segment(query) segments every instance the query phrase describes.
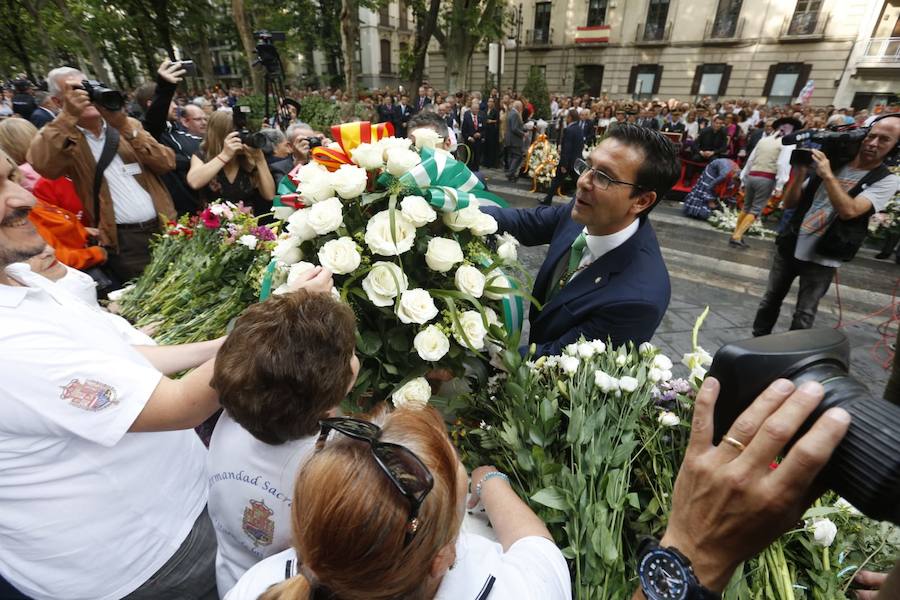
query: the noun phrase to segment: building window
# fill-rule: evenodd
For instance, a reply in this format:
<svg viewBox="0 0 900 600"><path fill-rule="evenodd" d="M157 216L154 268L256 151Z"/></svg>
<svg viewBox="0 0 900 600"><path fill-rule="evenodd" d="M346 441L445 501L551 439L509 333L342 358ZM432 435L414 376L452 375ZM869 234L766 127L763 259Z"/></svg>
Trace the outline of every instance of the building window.
<svg viewBox="0 0 900 600"><path fill-rule="evenodd" d="M737 27L743 0L719 0L719 3L714 22L711 37L719 39L726 39L734 37Z"/></svg>
<svg viewBox="0 0 900 600"><path fill-rule="evenodd" d="M633 96L633 98L638 100L649 99L658 92L660 84L663 66L654 64L652 65L636 65L632 67L629 79L629 91Z"/></svg>
<svg viewBox="0 0 900 600"><path fill-rule="evenodd" d="M385 3L379 10L379 25L385 27L390 27L389 4Z"/></svg>
<svg viewBox="0 0 900 600"><path fill-rule="evenodd" d="M643 39L646 41L661 40L664 38L669 7L669 0L650 0L644 31Z"/></svg>
<svg viewBox="0 0 900 600"><path fill-rule="evenodd" d="M383 38L380 42L381 64L381 74L393 74L391 63L391 41Z"/></svg>
<svg viewBox="0 0 900 600"><path fill-rule="evenodd" d="M575 66L574 83L573 95L579 96L586 93L592 97L599 97L601 94L601 89L604 69L604 65L598 65L589 64Z"/></svg>
<svg viewBox="0 0 900 600"><path fill-rule="evenodd" d="M549 43L551 7L552 2L539 2L535 4L534 30L533 43Z"/></svg>
<svg viewBox="0 0 900 600"><path fill-rule="evenodd" d="M589 0L588 7L587 26L598 26L606 24L606 15L608 3L608 0Z"/></svg>
<svg viewBox="0 0 900 600"><path fill-rule="evenodd" d="M788 35L809 35L815 33L822 3L822 0L798 0L795 10L792 17L788 31Z"/></svg>
<svg viewBox="0 0 900 600"><path fill-rule="evenodd" d="M402 32L408 30L408 10L404 0L400 0L399 5L399 28Z"/></svg>
<svg viewBox="0 0 900 600"><path fill-rule="evenodd" d="M770 66L769 71L762 95L767 97L769 105L778 106L790 104L793 99L798 96L810 75L812 65L801 63L778 63Z"/></svg>
<svg viewBox="0 0 900 600"><path fill-rule="evenodd" d="M697 97L709 97L714 100L721 96L725 96L731 71L731 66L723 63L708 63L699 65L696 69L691 91L691 95Z"/></svg>

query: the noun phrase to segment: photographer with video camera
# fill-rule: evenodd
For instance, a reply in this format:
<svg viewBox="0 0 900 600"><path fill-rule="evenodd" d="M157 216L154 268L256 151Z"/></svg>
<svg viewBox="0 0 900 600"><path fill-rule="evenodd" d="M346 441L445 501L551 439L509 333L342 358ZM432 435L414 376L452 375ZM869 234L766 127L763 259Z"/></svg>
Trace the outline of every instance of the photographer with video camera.
<svg viewBox="0 0 900 600"><path fill-rule="evenodd" d="M782 144L798 144L790 161L794 166L791 180L784 194L783 205L785 209L796 208L789 225L776 241L777 248L765 293L753 323L753 336L770 334L779 316L781 305L795 278L800 278L798 298L790 329L808 329L813 326L819 302L829 288L837 267L853 258L866 236L868 220L872 213L882 210L898 189L900 178L890 173L884 163L886 158L897 151L900 138L900 114L889 114L877 119L869 129L833 132L804 130L782 137ZM854 142L859 142L858 152L853 153Z"/></svg>
<svg viewBox="0 0 900 600"><path fill-rule="evenodd" d="M159 215L170 219L176 216L171 197L159 177L175 168L174 154L145 131L138 121L127 117L124 111L124 97L121 92L105 88L101 83L88 80L82 72L70 67L61 67L50 72L47 77L49 90L54 102L61 110L54 120L42 128L31 144L27 159L38 173L51 180L64 176L70 177L91 221L99 230L100 243L107 249L109 259L105 266L111 275L123 282L138 277L150 260L149 241L160 230Z"/></svg>
<svg viewBox="0 0 900 600"><path fill-rule="evenodd" d="M216 111L210 117L206 137L200 146L198 153L193 156L187 176L187 182L194 190L202 190L201 194L208 202L219 198L236 203L242 201L245 205L252 206L257 216L269 212L275 192L275 185L262 149L266 141L265 137L247 130L242 109L247 107L236 106L233 111Z"/></svg>

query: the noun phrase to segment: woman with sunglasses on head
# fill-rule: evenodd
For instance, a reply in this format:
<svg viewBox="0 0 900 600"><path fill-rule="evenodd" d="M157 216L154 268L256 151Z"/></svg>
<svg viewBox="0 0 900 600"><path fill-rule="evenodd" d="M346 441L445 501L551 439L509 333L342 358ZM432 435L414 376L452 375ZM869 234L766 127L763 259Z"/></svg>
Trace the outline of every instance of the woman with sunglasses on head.
<svg viewBox="0 0 900 600"><path fill-rule="evenodd" d="M401 409L374 417L372 422L343 418L324 419L316 451L299 473L293 500L294 548L265 559L249 570L226 596L226 600L319 600L392 600L396 599L475 600L559 600L571 598L570 576L564 558L553 542L545 525L512 490L505 475L490 467L480 467L472 473L471 507L481 498L500 543L460 530L467 505L467 477L438 412L430 409Z"/></svg>

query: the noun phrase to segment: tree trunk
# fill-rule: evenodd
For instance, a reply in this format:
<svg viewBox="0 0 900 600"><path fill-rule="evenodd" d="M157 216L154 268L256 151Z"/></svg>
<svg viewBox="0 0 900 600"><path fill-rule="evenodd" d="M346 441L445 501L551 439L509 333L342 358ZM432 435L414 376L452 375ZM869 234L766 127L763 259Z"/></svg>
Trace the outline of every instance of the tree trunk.
<svg viewBox="0 0 900 600"><path fill-rule="evenodd" d="M154 22L156 25L162 42L170 60L174 60L175 56L171 30L171 24L169 20L169 0L152 0L151 4L153 5L155 15Z"/></svg>
<svg viewBox="0 0 900 600"><path fill-rule="evenodd" d="M102 81L106 82L110 80L110 76L104 65L98 48L95 44L90 34L82 27L78 18L73 15L67 4L67 0L55 0L56 4L59 8L64 17L65 21L71 25L76 35L88 54L91 65L94 72L94 76Z"/></svg>
<svg viewBox="0 0 900 600"><path fill-rule="evenodd" d="M430 0L428 11L416 15L416 33L413 52L414 62L411 76L412 84L411 89L415 92L421 85L424 78L424 71L428 47L431 39L437 27L437 22L440 6L440 0Z"/></svg>
<svg viewBox="0 0 900 600"><path fill-rule="evenodd" d="M233 18L239 34L247 62L248 69L252 82L253 89L255 94L261 95L265 93L261 76L259 70L253 67L255 56L255 46L245 11L244 4L244 0L231 0Z"/></svg>
<svg viewBox="0 0 900 600"><path fill-rule="evenodd" d="M359 38L359 11L358 0L342 0L341 25L342 52L343 56L345 79L345 88L351 105L356 103L358 97L357 84L357 77L355 60L356 50Z"/></svg>
<svg viewBox="0 0 900 600"><path fill-rule="evenodd" d="M197 37L199 52L194 58L199 68L204 88L213 86L216 80L209 44L208 30L205 24L198 28Z"/></svg>

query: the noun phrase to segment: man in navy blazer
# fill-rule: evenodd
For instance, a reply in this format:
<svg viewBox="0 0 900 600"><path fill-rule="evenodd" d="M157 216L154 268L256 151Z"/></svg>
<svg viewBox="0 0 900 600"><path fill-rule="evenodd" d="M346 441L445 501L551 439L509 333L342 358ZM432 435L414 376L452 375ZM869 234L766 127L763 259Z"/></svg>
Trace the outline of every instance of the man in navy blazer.
<svg viewBox="0 0 900 600"><path fill-rule="evenodd" d="M464 142L469 148L470 152L467 163L467 167L474 172L479 170L481 161L482 149L482 132L484 127L485 115L480 109L480 102L476 97L471 100L470 110L463 115L461 125L461 135Z"/></svg>
<svg viewBox="0 0 900 600"><path fill-rule="evenodd" d="M656 131L629 124L615 128L592 152L586 162L578 163L579 176L574 200L566 206L541 206L530 209L481 208L496 219L500 230L511 233L527 246L550 244L547 256L537 276L532 294L544 307L532 306L530 312L530 342L536 344L538 356L559 354L565 346L583 337L588 340L598 339L618 345L631 341L637 344L650 340L666 311L671 293L668 273L653 229L647 217L648 213L677 180L680 170L674 145Z"/></svg>
<svg viewBox="0 0 900 600"><path fill-rule="evenodd" d="M560 156L555 175L551 183L546 197L542 200L542 204L550 205L557 189L574 175L574 162L581 157L584 146L584 139L582 129L579 122L579 114L577 109L571 108L566 112L566 127L563 132L562 141L560 151Z"/></svg>

